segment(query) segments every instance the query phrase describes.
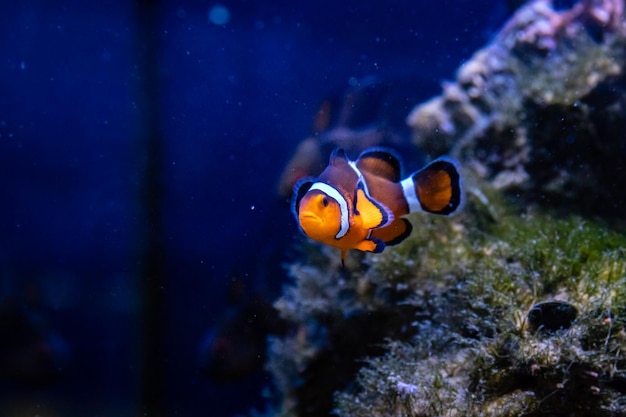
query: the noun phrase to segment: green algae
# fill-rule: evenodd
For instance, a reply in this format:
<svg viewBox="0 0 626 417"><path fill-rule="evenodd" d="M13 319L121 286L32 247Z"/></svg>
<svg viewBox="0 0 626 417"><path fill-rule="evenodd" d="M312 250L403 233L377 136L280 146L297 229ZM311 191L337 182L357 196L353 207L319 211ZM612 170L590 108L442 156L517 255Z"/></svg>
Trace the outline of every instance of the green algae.
<svg viewBox="0 0 626 417"><path fill-rule="evenodd" d="M282 401L275 416L314 416L334 414L345 416L513 416L566 415L623 416L626 403L626 235L610 230L605 224L573 215L561 216L511 204L493 190L471 187L464 213L452 219L419 214L409 216L415 230L406 241L379 254L351 253L346 269L341 268L338 253L329 248L309 246L309 260L289 266L294 282L276 304L282 315L294 324L294 332L285 338L272 339L268 368L274 376ZM577 318L562 331L544 332L527 326L528 312L536 303L548 300L567 303L577 310Z"/></svg>

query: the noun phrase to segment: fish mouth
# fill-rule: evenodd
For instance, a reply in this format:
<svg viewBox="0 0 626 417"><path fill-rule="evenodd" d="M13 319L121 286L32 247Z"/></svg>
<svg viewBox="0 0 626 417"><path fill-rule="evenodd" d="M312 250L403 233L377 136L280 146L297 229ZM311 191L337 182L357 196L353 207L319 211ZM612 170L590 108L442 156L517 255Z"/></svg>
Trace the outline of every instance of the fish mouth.
<svg viewBox="0 0 626 417"><path fill-rule="evenodd" d="M300 212L299 218L301 223L305 223L303 222L310 223L312 222L317 223L321 223L321 221L320 217L310 211Z"/></svg>

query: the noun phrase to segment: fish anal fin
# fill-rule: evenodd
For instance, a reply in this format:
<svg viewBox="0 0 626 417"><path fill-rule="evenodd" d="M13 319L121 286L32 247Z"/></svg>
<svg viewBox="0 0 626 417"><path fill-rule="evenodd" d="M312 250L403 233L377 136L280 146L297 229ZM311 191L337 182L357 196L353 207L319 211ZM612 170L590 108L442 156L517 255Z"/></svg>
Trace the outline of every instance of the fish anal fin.
<svg viewBox="0 0 626 417"><path fill-rule="evenodd" d="M423 169L417 172L413 176L413 180L415 187L415 191L422 209L425 211L437 214L448 215L454 213L461 205L462 196L461 192L460 173L457 164L447 158L436 160Z"/></svg>
<svg viewBox="0 0 626 417"><path fill-rule="evenodd" d="M364 172L368 172L372 174L389 180L393 182L400 182L402 175L401 162L394 152L388 149L380 147L375 147L362 152L357 161L357 167Z"/></svg>
<svg viewBox="0 0 626 417"><path fill-rule="evenodd" d="M378 239L365 239L356 245L355 248L362 251L370 252L379 253L383 251L386 245L382 240Z"/></svg>
<svg viewBox="0 0 626 417"><path fill-rule="evenodd" d="M357 188L356 205L356 210L361 219L361 227L365 229L374 229L390 223L393 219L393 214L387 208L371 199L366 195L365 190L361 187Z"/></svg>
<svg viewBox="0 0 626 417"><path fill-rule="evenodd" d="M398 244L408 237L412 231L412 225L406 218L398 218L389 225L383 228L380 228L372 231L372 238L379 239L390 246Z"/></svg>

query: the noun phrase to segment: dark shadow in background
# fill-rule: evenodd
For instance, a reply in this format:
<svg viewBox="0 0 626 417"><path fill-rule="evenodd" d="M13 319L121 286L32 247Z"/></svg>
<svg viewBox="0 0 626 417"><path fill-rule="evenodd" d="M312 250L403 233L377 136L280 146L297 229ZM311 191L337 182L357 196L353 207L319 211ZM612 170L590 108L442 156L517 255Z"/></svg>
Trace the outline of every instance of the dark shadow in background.
<svg viewBox="0 0 626 417"><path fill-rule="evenodd" d="M168 416L165 407L164 350L165 330L164 326L165 308L166 269L165 260L166 254L163 224L163 202L164 198L162 181L163 163L163 141L160 121L162 117L159 71L159 54L161 50L160 35L160 9L158 0L136 0L135 9L136 84L137 98L137 141L139 154L138 167L140 206L138 222L138 240L139 250L138 269L141 328L140 406L139 415L162 417Z"/></svg>

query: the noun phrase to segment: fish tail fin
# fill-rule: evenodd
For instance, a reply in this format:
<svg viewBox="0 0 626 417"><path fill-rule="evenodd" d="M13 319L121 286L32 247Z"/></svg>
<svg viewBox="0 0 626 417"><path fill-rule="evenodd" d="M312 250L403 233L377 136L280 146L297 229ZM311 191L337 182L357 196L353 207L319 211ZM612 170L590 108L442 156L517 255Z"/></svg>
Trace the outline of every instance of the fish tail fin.
<svg viewBox="0 0 626 417"><path fill-rule="evenodd" d="M457 162L447 157L443 157L434 161L422 169L416 172L401 182L403 188L403 192L411 212L423 211L436 214L445 215L450 215L454 214L462 207L463 199L460 168Z"/></svg>

